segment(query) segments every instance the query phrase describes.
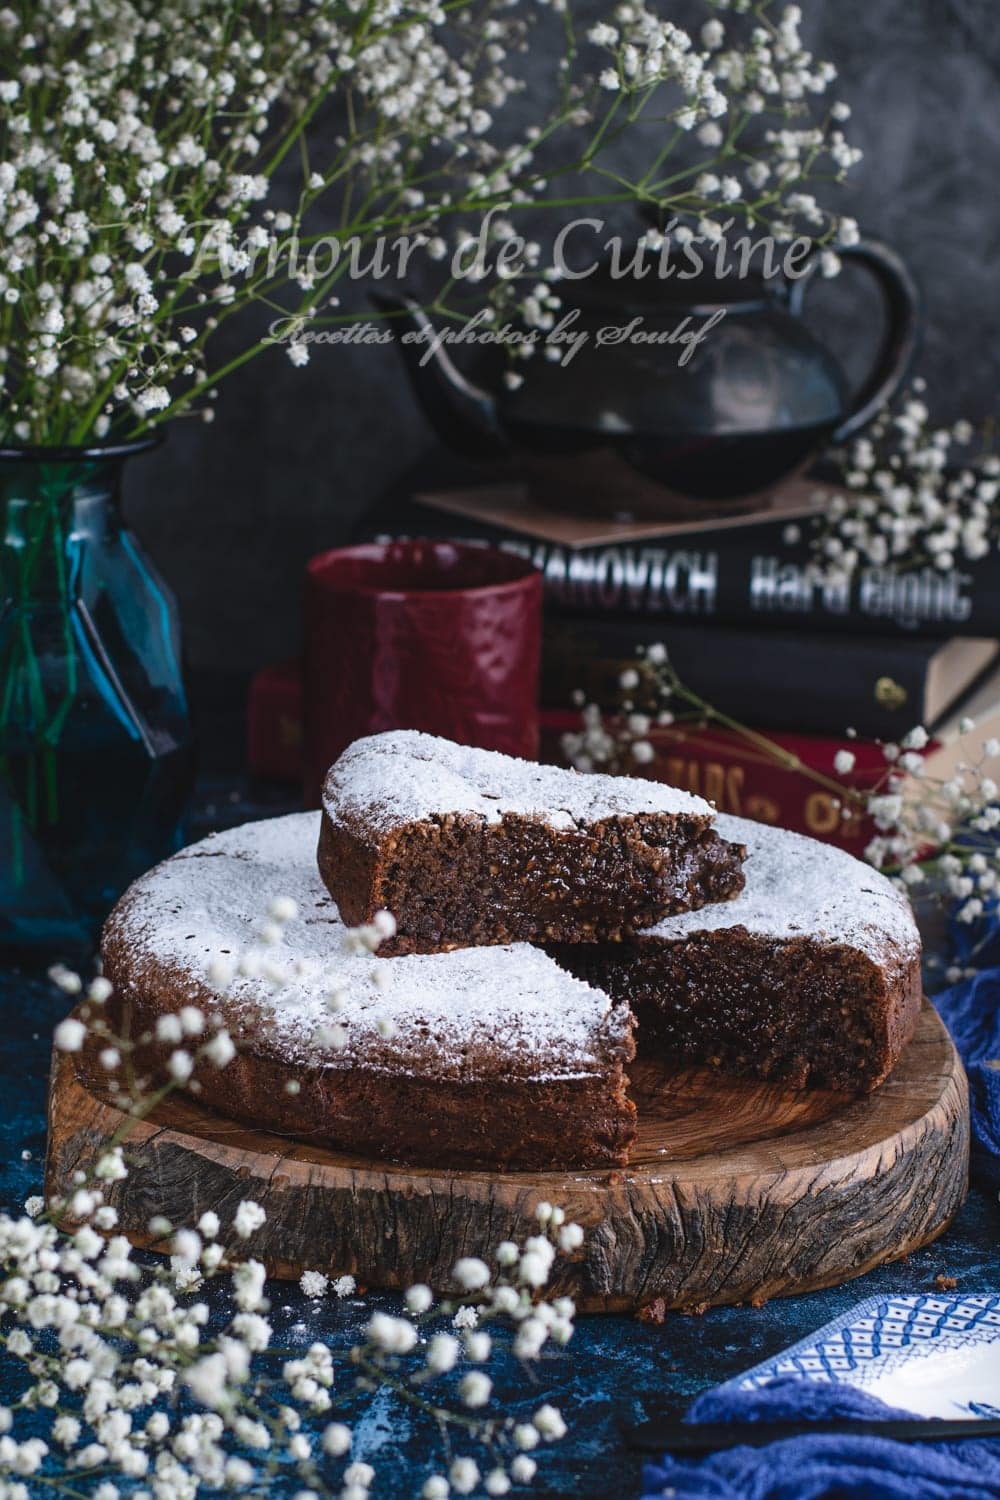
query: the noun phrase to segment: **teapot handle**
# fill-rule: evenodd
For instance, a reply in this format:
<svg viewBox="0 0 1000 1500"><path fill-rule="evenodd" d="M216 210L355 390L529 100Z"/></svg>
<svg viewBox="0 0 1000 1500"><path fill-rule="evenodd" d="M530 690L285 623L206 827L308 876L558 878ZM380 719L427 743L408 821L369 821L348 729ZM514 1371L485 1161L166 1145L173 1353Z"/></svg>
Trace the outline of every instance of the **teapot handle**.
<svg viewBox="0 0 1000 1500"><path fill-rule="evenodd" d="M896 252L882 242L866 239L851 245L835 246L835 252L842 259L852 258L866 267L878 283L885 302L886 328L874 367L855 396L849 412L830 438L834 444L843 443L865 427L893 396L907 375L918 345L921 322L921 301L917 284L903 261ZM807 287L812 281L819 266L818 253L805 274L793 282L789 294L789 306L794 314L800 314Z"/></svg>

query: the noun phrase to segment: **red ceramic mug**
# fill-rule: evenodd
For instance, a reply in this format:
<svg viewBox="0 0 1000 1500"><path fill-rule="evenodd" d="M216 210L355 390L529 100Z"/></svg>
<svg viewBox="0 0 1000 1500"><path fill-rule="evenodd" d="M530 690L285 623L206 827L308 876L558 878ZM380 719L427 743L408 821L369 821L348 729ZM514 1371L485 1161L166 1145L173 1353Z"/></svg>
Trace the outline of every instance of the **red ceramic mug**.
<svg viewBox="0 0 1000 1500"><path fill-rule="evenodd" d="M468 744L530 758L537 756L542 577L529 561L498 549L430 539L359 544L322 553L307 564L303 685L304 779L307 804L318 805L324 773L346 746L361 736L396 728L418 729Z"/></svg>

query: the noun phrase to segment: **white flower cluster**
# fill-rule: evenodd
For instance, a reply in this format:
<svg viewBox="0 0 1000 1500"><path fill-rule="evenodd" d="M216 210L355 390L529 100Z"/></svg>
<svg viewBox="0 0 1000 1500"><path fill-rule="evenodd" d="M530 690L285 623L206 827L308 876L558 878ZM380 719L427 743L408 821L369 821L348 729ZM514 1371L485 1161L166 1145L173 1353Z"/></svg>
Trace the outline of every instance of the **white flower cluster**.
<svg viewBox="0 0 1000 1500"><path fill-rule="evenodd" d="M133 1114L140 1114L143 1102L132 1079L132 1063L137 1051L135 1039L117 1036L105 1015L106 1003L111 997L111 985L104 976L98 976L87 987L83 1005L77 1015L67 1017L56 1026L53 1038L56 1048L68 1052L80 1052L89 1036L92 1040L96 1059L107 1075L117 1106ZM177 1012L160 1015L155 1032L157 1042L170 1049L166 1057L166 1070L172 1087L189 1084L199 1065L221 1070L234 1058L236 1049L227 1031L215 1021L210 1023L198 1005L186 1004ZM49 972L51 980L65 993L74 997L83 996L83 985L78 975L61 965L55 965Z"/></svg>
<svg viewBox="0 0 1000 1500"><path fill-rule="evenodd" d="M355 1453L355 1435L345 1421L327 1420L315 1441L303 1428L303 1418L332 1418L337 1360L355 1391L372 1393L388 1382L399 1397L431 1412L440 1429L475 1451L458 1454L449 1442L447 1473L430 1476L423 1495L504 1494L535 1476L534 1447L566 1434L559 1410L544 1402L529 1423L492 1415L493 1383L485 1368L494 1351L493 1326L511 1331L507 1341L518 1360L535 1361L547 1344L561 1348L572 1338L575 1307L568 1297L543 1298L558 1254L576 1254L584 1232L556 1206L541 1201L535 1210L536 1232L498 1246L490 1264L473 1256L458 1260L451 1276L458 1294L438 1299L425 1284L408 1289L400 1312L374 1311L363 1344L339 1354L320 1341L290 1359L273 1350L264 1264L248 1254L266 1226L266 1210L251 1198L237 1204L226 1233L217 1213L207 1209L194 1225L178 1226L157 1215L149 1221L149 1237L171 1253L168 1267L140 1268L119 1228L114 1193L128 1174L128 1138L104 1151L89 1176L79 1171L63 1198L29 1200L23 1218L0 1214L0 1341L30 1377L18 1409L35 1414L31 1435L18 1437L15 1411L0 1408L0 1498L29 1500L28 1479L46 1466L46 1483L76 1494L95 1477L92 1500L119 1500L123 1481L137 1500L192 1500L209 1488L242 1489L266 1483L278 1464L291 1468L302 1487L296 1500L367 1500L376 1476L372 1466ZM49 977L78 1007L55 1028L55 1046L73 1053L90 1047L108 1073L121 1106L140 1120L165 1091L131 1065L135 1044L113 1032L108 1011L112 988L102 975L85 986L78 973L56 964ZM166 1049L168 1089L189 1086L199 1066L226 1067L236 1053L232 1041L197 1006L189 1004L158 1022L156 1040ZM285 924L297 916L295 901L278 895L259 926L260 948L209 961L213 982L225 984L280 951ZM356 1294L355 1277L307 1269L299 1283L309 1299ZM215 1336L208 1335L209 1303L197 1296L206 1282L228 1277L231 1316ZM347 934L351 950L372 953L395 929L391 915L380 911L372 923ZM47 1438L37 1437L37 1414L48 1416ZM448 1380L442 1395L428 1388Z"/></svg>
<svg viewBox="0 0 1000 1500"><path fill-rule="evenodd" d="M434 0L376 0L362 7L321 0L295 15L264 0L193 7L184 0L41 0L0 10L0 157L0 379L9 441L79 441L144 427L210 392L204 344L222 320L260 289L253 280L234 282L278 231L298 226L302 213L330 183L360 172L384 199L391 192L397 225L401 180L419 174L425 154L446 144L451 157L485 158L490 116L518 86L505 72L506 44L523 30L516 20L488 22L488 46L473 20L489 7L471 2L445 9ZM323 142L326 158L320 171L307 167L294 213L265 209L272 172L326 98L351 90L356 122L349 138ZM416 219L421 194L411 191L405 206ZM271 292L285 281L284 273L270 278Z"/></svg>
<svg viewBox="0 0 1000 1500"><path fill-rule="evenodd" d="M817 545L830 572L849 574L859 566L893 563L911 566L930 565L947 572L961 562L985 558L997 540L1000 490L1000 458L989 454L973 459L968 452L974 435L970 423L961 420L946 428L933 423L919 383L898 411L885 411L866 435L854 442L844 458L844 480L852 495L833 497L827 506Z"/></svg>
<svg viewBox="0 0 1000 1500"><path fill-rule="evenodd" d="M376 1311L367 1324L366 1342L338 1356L321 1341L275 1368L263 1265L255 1258L233 1264L219 1240L220 1220L209 1210L192 1230L151 1223L152 1232L172 1235L171 1269L142 1270L132 1261L129 1241L114 1232L118 1216L92 1182L69 1203L52 1203L48 1209L85 1218L73 1234L60 1232L49 1220L42 1199L30 1200L23 1218L0 1215L0 1310L5 1348L31 1376L18 1409L48 1415L48 1438L16 1436L16 1412L0 1408L0 1491L6 1500L28 1500L31 1488L23 1482L53 1458L46 1481L75 1493L93 1472L115 1475L88 1492L98 1500L119 1500L119 1481L142 1482L145 1500L193 1500L207 1488L238 1489L261 1483L277 1462L290 1463L309 1495L365 1500L376 1476L372 1466L356 1458L334 1477L330 1462L350 1457L355 1435L344 1421L328 1421L315 1442L303 1429L303 1417L324 1417L333 1407L336 1357L354 1374L358 1390L376 1390L387 1377L404 1402L411 1396L445 1428L482 1447L482 1454L451 1454L447 1474L429 1477L422 1495L469 1494L481 1484L487 1495L502 1495L535 1477L533 1448L566 1435L558 1409L544 1402L528 1422L474 1414L489 1406L493 1383L483 1368L494 1348L486 1324L513 1325L516 1357L534 1361L547 1341L564 1346L572 1336L574 1308L570 1299L539 1300L557 1251L578 1249L583 1233L550 1204L540 1204L536 1214L545 1232L497 1248L497 1270L470 1258L455 1265L455 1284L476 1294L474 1307L463 1303L460 1336L437 1326L456 1311L451 1299L437 1303L428 1287L415 1285L404 1297L405 1315ZM233 1312L219 1335L208 1337L209 1304L191 1297L203 1281L227 1275ZM253 1236L266 1222L260 1204L241 1202L230 1227L236 1243ZM427 1387L454 1372L454 1396L435 1397ZM405 1372L399 1358L413 1356Z"/></svg>
<svg viewBox="0 0 1000 1500"><path fill-rule="evenodd" d="M794 236L798 224L846 243L857 238L857 227L849 220L838 220L819 207L815 198L795 186L807 179L821 156L838 176L859 161L861 152L847 144L839 124L851 114L847 105L835 102L819 122L811 120L808 99L824 95L837 76L833 64L815 58L803 45L800 34L801 9L789 4L772 20L769 7L734 5L716 3L712 11L733 13L725 24L716 13L703 25L697 37L643 5L626 0L614 11L614 25L602 21L589 29L589 41L610 53L614 63L600 74L600 86L612 92L644 93L660 83L670 86L679 97L665 117L686 132L696 132L698 144L715 152L709 162L691 168L672 203L702 218L698 228L708 239L719 238L724 228L709 217L714 207L742 203L753 221L769 222L777 236ZM761 137L752 136L753 122L767 121Z"/></svg>
<svg viewBox="0 0 1000 1500"><path fill-rule="evenodd" d="M616 187L631 189L638 201L656 209L678 247L696 241L704 264L740 220L748 226L762 225L778 242L804 234L822 244L822 274L835 275L840 263L833 246L858 242L858 224L825 209L805 186L816 173L840 180L862 154L847 142L841 127L851 114L848 105L836 100L814 115L814 102L824 96L837 75L832 63L817 59L801 44L799 6L787 5L774 17L771 6L705 0L710 17L698 31L689 31L636 0L622 0L608 18L590 25L586 40L609 60L598 72L595 89L570 91L565 122L591 132L591 141L572 165L550 165L525 188L524 170L534 154L519 144L483 182L484 189L501 183L513 202L531 201L570 171L601 171L601 143L620 132L620 103L674 131L674 143L649 163L643 150L630 178L617 163L612 174ZM544 335L552 328L561 301L552 286L564 273L559 263L541 270L541 246L529 243L529 254L490 289L491 322L516 313L527 328ZM511 361L530 360L538 351L556 363L564 357L559 345L544 339L507 346ZM669 244L662 233L652 228L637 236L634 253L649 262ZM516 238L513 224L505 218L490 225L490 239L502 246ZM524 378L512 367L505 377L510 388L518 389Z"/></svg>
<svg viewBox="0 0 1000 1500"><path fill-rule="evenodd" d="M664 729L677 722L673 706L675 693L691 700L671 667L665 647L657 642L646 648L637 648L637 665L620 673L619 685L622 693L620 718L609 726L599 705L585 702L582 692L574 696L581 713L581 729L562 735L561 747L567 759L578 771L587 772L598 770L612 774L626 774L655 761L655 751L647 736L654 724Z"/></svg>
<svg viewBox="0 0 1000 1500"><path fill-rule="evenodd" d="M908 892L941 894L954 903L957 920L969 924L976 922L1000 892L1000 789L990 772L1000 754L1000 740L985 740L974 759L959 762L954 774L946 781L925 775L924 753L931 739L924 727L916 727L899 742L882 746L889 771L876 789L865 797L864 809L879 830L866 849L866 858L877 868L885 870ZM966 720L960 728L968 735L975 726Z"/></svg>
<svg viewBox="0 0 1000 1500"><path fill-rule="evenodd" d="M856 158L836 124L847 112L837 104L816 124L808 107L835 75L801 46L796 6L771 21L768 0L747 9L705 2L710 18L696 37L634 0L619 5L583 39L575 36L569 8L487 0L373 0L365 5L316 0L299 13L265 0L214 0L204 7L179 0L35 0L0 9L0 385L6 441L51 443L131 436L170 416L197 409L210 418L216 381L259 351L258 343L214 370L207 347L219 325L256 298L305 321L325 315L346 260L326 270L271 254L288 235L309 246L307 217L318 199L332 192L346 244L408 234L436 260L469 234L462 221L503 205L536 204L573 184L574 202L602 201L582 180L600 164L621 95L641 96L646 121L656 94L664 127L680 125L699 149L688 173L666 170L667 149L636 168L635 198L682 209L714 236L713 206L731 206L784 232L798 222L835 239L839 228L802 188L820 158L842 173ZM525 87L516 67L548 9L563 48L548 101L527 130L509 128L504 106ZM274 171L301 155L303 174L291 207L268 206ZM536 269L524 303L528 320L551 317L553 295ZM345 105L342 134L316 124L324 105ZM293 337L286 350L294 364L308 363L308 345ZM761 139L751 141L746 128L757 120Z"/></svg>
<svg viewBox="0 0 1000 1500"><path fill-rule="evenodd" d="M188 7L39 0L38 4L0 11L0 40L8 83L0 133L0 293L3 299L3 379L9 436L24 442L102 437L122 410L139 426L171 405L171 381L195 385L204 372L203 354L186 314L200 300L183 277L197 246L200 220L263 197L267 181L243 168L257 158L271 111L307 65L308 35L264 47L266 5L250 5L229 25L220 8L210 8L197 26ZM165 275L163 262L172 256L178 263Z"/></svg>
<svg viewBox="0 0 1000 1500"><path fill-rule="evenodd" d="M412 1355L417 1363L410 1379L420 1390L441 1377L453 1376L459 1404L468 1413L485 1408L494 1394L491 1378L478 1367L489 1360L494 1349L489 1324L514 1326L513 1354L524 1362L538 1359L546 1343L564 1347L572 1337L575 1306L567 1296L544 1301L540 1294L548 1282L558 1252L573 1253L583 1244L583 1231L558 1207L542 1200L534 1211L541 1232L527 1236L522 1245L506 1240L495 1249L495 1269L478 1257L464 1257L455 1264L452 1275L461 1295L473 1299L457 1304L447 1298L436 1305L429 1287L416 1285L405 1294L405 1316L377 1312L367 1325L368 1346L353 1352L354 1361L375 1380L384 1360L396 1369L400 1357ZM538 1467L530 1452L543 1442L561 1439L568 1429L558 1409L545 1402L528 1422L465 1419L455 1427L487 1442L492 1464L485 1472L478 1458L465 1454L453 1457L446 1473L430 1475L420 1492L423 1500L442 1500L451 1493L467 1496L481 1485L487 1496L505 1496L515 1484L530 1483ZM424 1332L428 1323L449 1316L456 1331ZM443 1424L449 1421L447 1407L436 1405L435 1414ZM473 1366L456 1376L461 1365Z"/></svg>
<svg viewBox="0 0 1000 1500"><path fill-rule="evenodd" d="M947 781L926 775L925 754L931 742L926 728L918 725L897 743L882 744L885 770L872 786L853 786L847 781L856 766L856 753L846 745L835 753L830 774L803 764L762 733L718 713L680 680L662 643L636 649L636 665L620 674L621 713L609 721L598 706L578 697L582 726L562 736L562 751L576 770L626 774L653 763L656 752L648 737L652 726L716 723L745 736L757 751L809 777L830 793L845 819L869 818L877 830L864 852L867 861L890 876L909 896L931 895L952 901L958 921L974 924L1000 896L1000 788L992 773L1000 756L1000 740L988 739L980 744L973 759L961 761ZM970 736L976 725L969 719L959 725L961 735Z"/></svg>
<svg viewBox="0 0 1000 1500"><path fill-rule="evenodd" d="M297 915L297 905L291 897L279 897L271 905L268 918L259 928L259 942L240 955L225 950L213 956L207 964L207 976L214 986L226 990L238 979L247 977L266 982L273 990L279 991L294 979L314 975L317 967L315 960L291 959L282 948L285 924ZM394 935L396 930L395 918L388 911L378 911L372 922L345 930L343 941L344 951L351 954L367 953L375 955L381 943ZM312 1040L318 1048L339 1051L348 1045L348 1033L336 1018L346 999L341 983L331 976L326 1002L331 1018L314 1032ZM387 1013L377 1017L377 1028L383 1037L391 1037L395 1031L395 1020ZM370 976L377 987L383 988L386 977L385 964L375 964ZM163 1016L158 1024L158 1039L163 1040L164 1025L172 1032L179 1018ZM285 1087L292 1095L299 1092L298 1080L290 1079ZM223 1046L227 1051L232 1044L223 1032ZM219 1045L218 1039L209 1050L210 1058ZM181 1083L186 1080L175 1073ZM183 1010L179 1019L183 1023Z"/></svg>

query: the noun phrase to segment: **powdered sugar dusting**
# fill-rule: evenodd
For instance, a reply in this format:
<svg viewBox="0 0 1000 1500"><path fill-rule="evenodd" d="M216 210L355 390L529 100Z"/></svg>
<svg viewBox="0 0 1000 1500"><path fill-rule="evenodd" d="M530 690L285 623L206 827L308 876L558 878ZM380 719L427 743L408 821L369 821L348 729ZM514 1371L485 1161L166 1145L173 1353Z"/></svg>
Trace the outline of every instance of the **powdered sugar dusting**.
<svg viewBox="0 0 1000 1500"><path fill-rule="evenodd" d="M778 938L812 936L846 944L877 960L885 959L888 942L907 955L919 950L920 940L909 902L884 876L842 850L795 833L727 815L719 815L714 826L722 838L745 844L748 852L744 868L747 880L743 892L730 902L668 917L642 934L643 938L679 939L698 933L742 926L749 931Z"/></svg>
<svg viewBox="0 0 1000 1500"><path fill-rule="evenodd" d="M506 812L542 820L551 826L571 828L610 817L646 813L683 814L711 819L715 814L709 803L684 791L645 779L579 773L568 769L525 761L495 752L472 748L416 731L393 731L361 739L352 744L329 771L324 790L324 806L334 820L360 819L379 832L446 813L480 815L486 822L498 823Z"/></svg>
<svg viewBox="0 0 1000 1500"><path fill-rule="evenodd" d="M609 1049L626 1043L630 1016L624 1007L613 1008L604 993L562 971L543 951L524 944L386 959L344 951L345 928L315 868L320 815L300 814L252 824L207 838L156 867L130 889L109 921L104 941L127 953L130 994L149 1003L166 982L189 999L217 1009L236 1036L242 1026L253 1051L291 1063L320 1062L333 1068L362 1066L401 1074L470 1080L502 1077L540 1081L602 1073ZM220 987L208 977L213 960L250 953L264 971ZM294 899L298 914L283 924L284 941L267 947L260 936L271 904L278 895ZM330 1026L341 1027L347 1043L339 1050L316 1040ZM328 1002L334 992L339 998L334 1012Z"/></svg>

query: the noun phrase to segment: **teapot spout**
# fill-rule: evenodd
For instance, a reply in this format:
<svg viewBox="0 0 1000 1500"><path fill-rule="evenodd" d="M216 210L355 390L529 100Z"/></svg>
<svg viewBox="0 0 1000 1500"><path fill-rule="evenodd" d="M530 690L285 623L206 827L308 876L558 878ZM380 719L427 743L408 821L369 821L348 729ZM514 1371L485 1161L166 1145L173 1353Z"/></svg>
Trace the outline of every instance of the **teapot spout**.
<svg viewBox="0 0 1000 1500"><path fill-rule="evenodd" d="M379 290L370 294L370 299L376 308L388 317L412 387L420 405L440 439L452 450L473 457L493 456L509 451L510 442L500 422L493 397L462 374L452 361L433 324L421 306L411 298Z"/></svg>

